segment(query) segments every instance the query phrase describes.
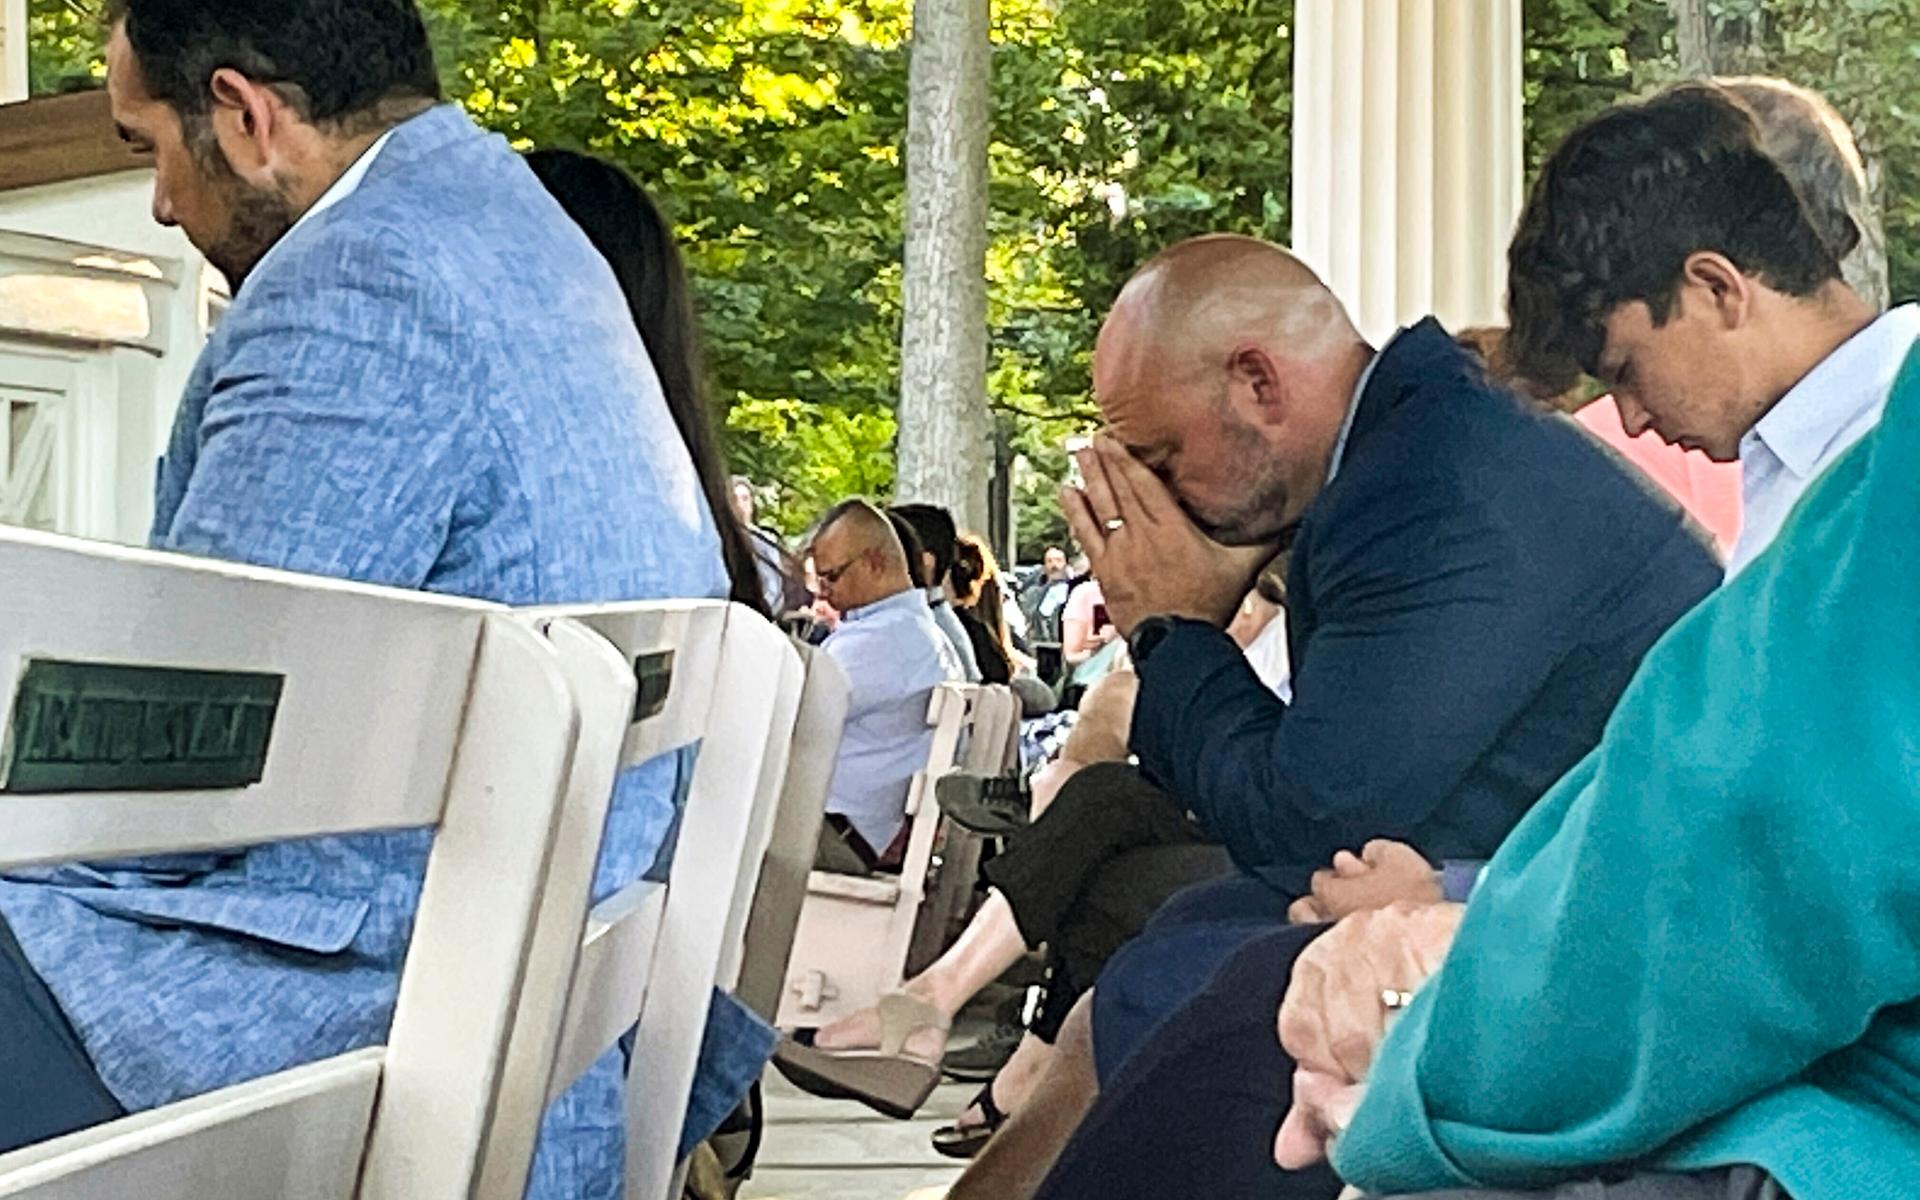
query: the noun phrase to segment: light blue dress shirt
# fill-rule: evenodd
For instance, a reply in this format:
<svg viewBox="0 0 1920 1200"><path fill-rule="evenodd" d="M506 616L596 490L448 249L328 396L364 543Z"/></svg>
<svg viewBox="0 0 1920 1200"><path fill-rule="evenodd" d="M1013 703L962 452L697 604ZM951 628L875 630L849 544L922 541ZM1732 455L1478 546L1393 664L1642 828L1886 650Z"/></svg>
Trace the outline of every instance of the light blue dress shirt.
<svg viewBox="0 0 1920 1200"><path fill-rule="evenodd" d="M932 691L939 683L965 680L954 651L936 623L923 592L910 589L846 613L822 648L846 671L851 687L850 705L826 809L845 818L875 852L884 852L904 826L906 797L913 775L925 766L933 734L926 721Z"/></svg>
<svg viewBox="0 0 1920 1200"><path fill-rule="evenodd" d="M1885 313L1814 367L1741 439L1739 453L1742 472L1742 528L1728 562L1728 578L1738 574L1770 545L1807 489L1834 462L1879 423L1900 368L1920 335L1920 306L1904 305Z"/></svg>
<svg viewBox="0 0 1920 1200"><path fill-rule="evenodd" d="M927 603L937 627L952 649L961 672L960 679L965 682L979 683L982 676L971 640L942 588L931 588L926 591Z"/></svg>
<svg viewBox="0 0 1920 1200"><path fill-rule="evenodd" d="M502 139L481 133L456 107L438 107L405 123L363 163L363 179L288 233L250 276L194 369L158 479L154 546L314 574L526 605L725 595L727 588L715 526L611 269ZM304 841L151 863L63 868L0 880L0 912L74 1026L107 1087L131 1110L145 1109L384 1040L432 835L418 831ZM671 814L678 765L667 760L622 777L602 845L602 882L635 878L653 858ZM568 1169L547 1195L617 1196L620 1166L618 1056L579 1121L547 1132L564 1138Z"/></svg>

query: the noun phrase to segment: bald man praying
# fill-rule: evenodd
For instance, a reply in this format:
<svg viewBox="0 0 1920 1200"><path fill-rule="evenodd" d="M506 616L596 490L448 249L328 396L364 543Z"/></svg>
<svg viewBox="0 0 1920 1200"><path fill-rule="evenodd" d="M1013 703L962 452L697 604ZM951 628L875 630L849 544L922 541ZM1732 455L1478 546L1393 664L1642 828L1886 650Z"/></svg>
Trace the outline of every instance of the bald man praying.
<svg viewBox="0 0 1920 1200"><path fill-rule="evenodd" d="M954 1198L1029 1196L1091 1094L1090 1048L1106 1073L1156 1019L1198 988L1246 938L1285 923L1288 904L1337 850L1393 837L1440 861L1488 858L1528 807L1596 742L1613 704L1651 643L1720 579L1701 533L1568 422L1495 388L1434 320L1403 330L1377 353L1314 274L1284 250L1250 238L1215 236L1181 244L1147 264L1123 291L1098 342L1094 381L1107 429L1081 460L1086 486L1063 497L1119 630L1129 635L1141 685L1129 742L1139 766L1109 763L1083 769L985 871L998 896L980 920L1017 925L1017 944L1047 945L1053 973L1035 1032L1059 1052L1024 1045L985 1099L1014 1116L953 1193ZM1259 569L1289 542L1288 622L1295 671L1291 703L1276 698L1223 631ZM879 1021L832 1030L831 1045L878 1036ZM1174 894L1196 884L1154 921L1152 936L1122 950ZM1115 952L1140 969L1101 974ZM1098 978L1097 1005L1075 1005Z"/></svg>
<svg viewBox="0 0 1920 1200"><path fill-rule="evenodd" d="M1107 429L1080 463L1087 485L1062 497L1119 628L1130 637L1141 686L1129 741L1139 767L1082 772L992 870L1014 909L1089 836L1114 801L1182 814L1201 843L1132 844L1086 874L1079 896L1047 934L1072 986L1092 986L1087 949L1107 949L1097 988L1066 1021L1047 1077L953 1192L954 1198L1029 1196L1087 1103L1096 1077L1075 1055L1090 1048L1105 1080L1154 1026L1250 937L1285 925L1287 904L1336 853L1384 837L1409 842L1432 862L1487 857L1545 789L1590 749L1645 650L1717 582L1718 566L1699 531L1569 423L1491 385L1435 320L1402 330L1376 352L1320 279L1285 250L1247 237L1211 237L1180 244L1144 266L1118 299L1097 345L1094 382ZM1289 543L1288 618L1295 679L1290 703L1265 688L1222 630L1260 563ZM1069 1195L1179 1194L1174 1177L1213 1179L1222 1165L1181 1157L1178 1131L1126 1130L1145 1151L1112 1174L1083 1159ZM1148 931L1114 953L1111 939L1128 923Z"/></svg>

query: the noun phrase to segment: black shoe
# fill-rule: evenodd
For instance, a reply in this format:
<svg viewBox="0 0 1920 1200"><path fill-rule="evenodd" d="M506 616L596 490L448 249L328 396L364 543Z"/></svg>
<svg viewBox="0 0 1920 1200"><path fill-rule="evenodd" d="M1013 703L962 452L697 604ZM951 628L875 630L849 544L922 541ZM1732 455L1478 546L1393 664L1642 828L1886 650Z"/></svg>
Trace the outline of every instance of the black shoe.
<svg viewBox="0 0 1920 1200"><path fill-rule="evenodd" d="M998 1107L993 1098L990 1081L974 1099L973 1106L980 1109L984 1119L982 1124L963 1126L957 1124L940 1128L931 1135L932 1146L937 1153L950 1158L970 1160L977 1156L1008 1119L1008 1115Z"/></svg>
<svg viewBox="0 0 1920 1200"><path fill-rule="evenodd" d="M940 1070L949 1078L964 1082L986 1082L991 1080L1012 1056L1024 1035L1024 1030L1019 1024L1003 1024L996 1027L971 1045L948 1052L943 1058Z"/></svg>
<svg viewBox="0 0 1920 1200"><path fill-rule="evenodd" d="M1026 827L1030 820L1031 795L1024 777L1006 776L984 776L966 772L953 772L936 780L936 797L943 812L958 825L985 836L1006 836Z"/></svg>

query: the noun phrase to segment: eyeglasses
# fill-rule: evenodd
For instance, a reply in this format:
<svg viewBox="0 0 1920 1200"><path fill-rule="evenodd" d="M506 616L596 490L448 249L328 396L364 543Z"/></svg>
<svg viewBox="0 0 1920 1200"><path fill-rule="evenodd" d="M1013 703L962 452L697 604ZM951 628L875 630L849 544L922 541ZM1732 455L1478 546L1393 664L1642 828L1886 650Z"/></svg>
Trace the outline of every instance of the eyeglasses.
<svg viewBox="0 0 1920 1200"><path fill-rule="evenodd" d="M819 581L829 586L837 585L841 577L861 560L861 556L857 555L839 566L831 569L821 569L816 563L815 574Z"/></svg>

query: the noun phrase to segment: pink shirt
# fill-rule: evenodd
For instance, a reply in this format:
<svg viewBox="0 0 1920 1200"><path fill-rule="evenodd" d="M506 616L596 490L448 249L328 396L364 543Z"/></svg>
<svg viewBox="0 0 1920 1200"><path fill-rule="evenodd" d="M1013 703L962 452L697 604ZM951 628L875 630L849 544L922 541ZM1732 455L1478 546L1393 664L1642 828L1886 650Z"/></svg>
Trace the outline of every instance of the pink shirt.
<svg viewBox="0 0 1920 1200"><path fill-rule="evenodd" d="M1742 520L1741 473L1739 463L1717 463L1701 453L1670 445L1649 431L1633 438L1627 434L1616 401L1605 395L1579 410L1574 418L1592 434L1609 445L1671 495L1713 536L1724 557L1730 553L1739 535Z"/></svg>
<svg viewBox="0 0 1920 1200"><path fill-rule="evenodd" d="M1104 605L1104 598L1099 582L1090 578L1072 590L1063 613L1063 621L1076 620L1086 624L1089 636L1097 634L1098 630L1094 623L1096 608Z"/></svg>

